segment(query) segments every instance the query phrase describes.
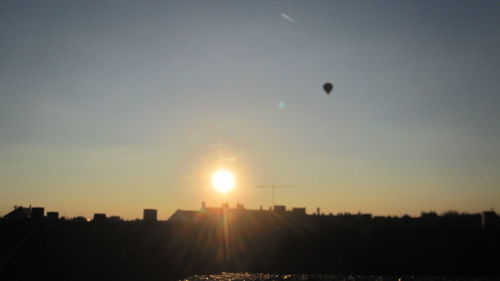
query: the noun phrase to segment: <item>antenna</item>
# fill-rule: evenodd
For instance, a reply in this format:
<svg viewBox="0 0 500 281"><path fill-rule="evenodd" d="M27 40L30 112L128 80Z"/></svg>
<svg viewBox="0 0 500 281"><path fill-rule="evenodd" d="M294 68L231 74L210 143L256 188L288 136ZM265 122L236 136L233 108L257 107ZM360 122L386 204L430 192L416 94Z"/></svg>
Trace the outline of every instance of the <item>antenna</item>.
<svg viewBox="0 0 500 281"><path fill-rule="evenodd" d="M275 205L275 188L293 188L297 186L293 185L276 185L272 184L274 185L260 185L255 187L260 188L271 188L272 190L272 198L273 208Z"/></svg>

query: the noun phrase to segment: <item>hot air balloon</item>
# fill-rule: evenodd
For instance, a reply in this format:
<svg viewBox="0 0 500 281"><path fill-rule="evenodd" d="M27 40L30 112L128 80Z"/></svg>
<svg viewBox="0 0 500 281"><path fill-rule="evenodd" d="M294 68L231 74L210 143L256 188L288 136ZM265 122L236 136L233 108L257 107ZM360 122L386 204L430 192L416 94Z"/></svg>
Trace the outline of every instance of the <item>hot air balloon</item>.
<svg viewBox="0 0 500 281"><path fill-rule="evenodd" d="M326 93L326 94L330 94L330 93L333 89L333 85L330 83L325 83L323 86L323 88Z"/></svg>

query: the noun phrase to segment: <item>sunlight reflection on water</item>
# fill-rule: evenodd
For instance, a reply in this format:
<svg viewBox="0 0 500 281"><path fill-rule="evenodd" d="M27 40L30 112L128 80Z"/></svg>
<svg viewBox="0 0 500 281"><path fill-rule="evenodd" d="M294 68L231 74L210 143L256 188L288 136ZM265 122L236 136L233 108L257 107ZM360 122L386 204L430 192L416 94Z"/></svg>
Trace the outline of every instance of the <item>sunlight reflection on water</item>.
<svg viewBox="0 0 500 281"><path fill-rule="evenodd" d="M428 276L388 276L366 275L340 275L318 274L285 274L233 273L220 273L222 274L206 275L194 275L182 281L244 281L275 281L279 280L296 281L314 280L323 281L500 281L500 277L450 277Z"/></svg>

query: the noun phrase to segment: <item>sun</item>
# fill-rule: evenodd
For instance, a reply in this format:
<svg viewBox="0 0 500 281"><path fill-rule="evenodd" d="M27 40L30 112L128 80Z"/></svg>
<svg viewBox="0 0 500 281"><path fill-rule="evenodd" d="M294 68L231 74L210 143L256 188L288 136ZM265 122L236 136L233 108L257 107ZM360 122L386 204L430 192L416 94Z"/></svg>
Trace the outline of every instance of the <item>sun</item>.
<svg viewBox="0 0 500 281"><path fill-rule="evenodd" d="M235 179L233 174L226 170L222 170L222 169L217 171L212 174L212 181L211 181L213 188L217 191L221 193L226 193L230 191L234 188L235 183Z"/></svg>

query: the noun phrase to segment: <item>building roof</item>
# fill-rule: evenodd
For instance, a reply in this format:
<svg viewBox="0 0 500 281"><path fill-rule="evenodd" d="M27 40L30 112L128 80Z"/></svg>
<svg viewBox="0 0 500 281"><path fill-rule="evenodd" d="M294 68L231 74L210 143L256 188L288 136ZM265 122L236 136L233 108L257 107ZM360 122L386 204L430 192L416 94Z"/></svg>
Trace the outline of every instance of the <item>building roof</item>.
<svg viewBox="0 0 500 281"><path fill-rule="evenodd" d="M10 220L25 220L30 218L31 214L31 208L20 207L16 207L14 210L4 216L3 219Z"/></svg>
<svg viewBox="0 0 500 281"><path fill-rule="evenodd" d="M199 213L198 211L178 210L168 219L168 221L175 222L192 222L196 221L196 218Z"/></svg>

